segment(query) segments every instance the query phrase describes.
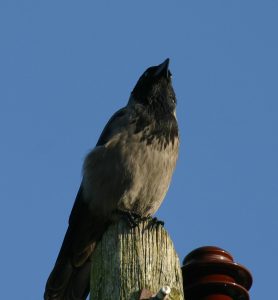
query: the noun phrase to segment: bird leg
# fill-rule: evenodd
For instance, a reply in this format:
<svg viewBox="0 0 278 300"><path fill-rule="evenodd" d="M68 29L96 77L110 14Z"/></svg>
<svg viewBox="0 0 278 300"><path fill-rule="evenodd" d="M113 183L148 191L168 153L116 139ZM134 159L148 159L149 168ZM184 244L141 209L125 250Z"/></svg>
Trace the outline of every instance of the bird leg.
<svg viewBox="0 0 278 300"><path fill-rule="evenodd" d="M152 229L158 227L158 226L162 226L163 228L164 224L164 221L160 220L156 217L149 216L145 219L149 221L149 222L148 226Z"/></svg>
<svg viewBox="0 0 278 300"><path fill-rule="evenodd" d="M145 218L138 214L128 211L121 210L117 210L116 213L122 217L124 218L124 219L128 224L131 228L134 228L138 226L140 222L142 222Z"/></svg>
<svg viewBox="0 0 278 300"><path fill-rule="evenodd" d="M152 229L157 227L160 226L164 227L164 222L158 219L156 218L158 217L152 217L151 215L147 216L144 217L139 214L129 211L122 210L118 210L117 209L116 214L124 219L132 229L138 226L140 222L144 222L144 221L148 222L148 227Z"/></svg>

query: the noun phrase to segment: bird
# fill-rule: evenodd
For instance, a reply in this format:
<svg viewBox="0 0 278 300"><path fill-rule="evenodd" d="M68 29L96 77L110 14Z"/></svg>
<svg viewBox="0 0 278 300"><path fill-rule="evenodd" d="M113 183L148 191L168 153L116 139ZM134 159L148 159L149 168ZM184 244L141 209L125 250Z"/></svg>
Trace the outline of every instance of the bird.
<svg viewBox="0 0 278 300"><path fill-rule="evenodd" d="M179 132L176 114L176 97L172 83L172 76L169 66L169 57L164 62L146 69L137 82L131 93L126 106L118 110L110 119L104 128L95 146L84 159L81 183L69 217L67 230L54 267L47 280L44 295L44 300L85 300L89 293L89 287L91 263L91 256L98 242L109 225L125 216L136 227L136 220L146 218L152 218L160 206L168 190L178 157L179 141Z"/></svg>

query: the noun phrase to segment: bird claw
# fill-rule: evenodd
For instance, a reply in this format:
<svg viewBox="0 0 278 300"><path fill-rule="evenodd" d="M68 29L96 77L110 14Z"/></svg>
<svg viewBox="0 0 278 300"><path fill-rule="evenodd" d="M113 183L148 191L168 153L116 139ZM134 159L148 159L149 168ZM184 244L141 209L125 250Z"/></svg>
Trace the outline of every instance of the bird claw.
<svg viewBox="0 0 278 300"><path fill-rule="evenodd" d="M164 221L159 220L157 217L150 217L152 216L148 217L149 222L148 226L152 229L156 228L160 226L164 227Z"/></svg>
<svg viewBox="0 0 278 300"><path fill-rule="evenodd" d="M131 211L126 211L118 210L117 212L121 215L131 228L134 228L138 226L139 224L144 218L138 214L130 212Z"/></svg>
<svg viewBox="0 0 278 300"><path fill-rule="evenodd" d="M138 226L141 222L148 222L148 228L153 229L157 228L159 226L164 226L164 222L158 219L157 218L157 217L148 216L146 217L142 217L141 215L128 211L118 210L117 212L127 223L130 227L130 228L134 228Z"/></svg>

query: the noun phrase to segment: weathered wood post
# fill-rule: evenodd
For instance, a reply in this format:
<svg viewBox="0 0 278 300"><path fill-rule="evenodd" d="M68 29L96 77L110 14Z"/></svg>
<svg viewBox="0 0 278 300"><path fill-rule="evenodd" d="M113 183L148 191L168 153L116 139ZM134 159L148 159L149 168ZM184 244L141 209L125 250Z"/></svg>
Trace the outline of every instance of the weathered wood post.
<svg viewBox="0 0 278 300"><path fill-rule="evenodd" d="M175 251L172 241L164 228L160 225L152 227L148 221L141 222L137 227L131 229L123 219L117 223L110 226L98 244L96 249L92 257L91 282L91 300L129 300L150 299L149 295L145 289L142 294L143 288L148 290L155 294L164 286L169 286L171 291L167 299L172 300L183 300L183 283L179 259Z"/></svg>

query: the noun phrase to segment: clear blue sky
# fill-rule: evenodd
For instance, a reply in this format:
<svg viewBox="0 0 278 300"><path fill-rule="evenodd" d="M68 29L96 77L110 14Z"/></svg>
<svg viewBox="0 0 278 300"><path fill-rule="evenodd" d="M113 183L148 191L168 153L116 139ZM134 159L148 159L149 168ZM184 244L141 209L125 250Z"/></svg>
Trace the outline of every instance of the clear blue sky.
<svg viewBox="0 0 278 300"><path fill-rule="evenodd" d="M148 66L160 63L167 57L171 57L171 70L178 100L177 112L180 126L181 140L180 157L170 190L157 216L164 220L181 259L194 248L204 245L217 245L230 251L237 261L248 267L254 276L254 284L251 291L251 300L274 299L277 294L278 212L278 92L277 88L278 70L278 1L255 1L243 0L223 1L139 1L104 1L100 4L93 4L94 1L23 1L1 0L0 5L0 174L1 298L31 300L42 299L45 281L54 263L67 226L67 219L80 183L82 161L87 152L94 146L103 127L113 112L126 104L130 93L139 76Z"/></svg>

